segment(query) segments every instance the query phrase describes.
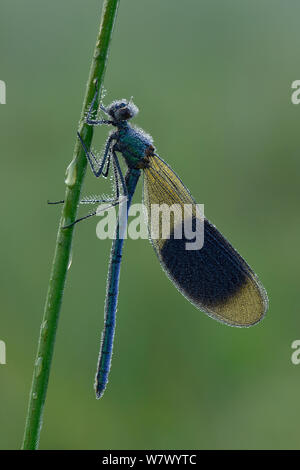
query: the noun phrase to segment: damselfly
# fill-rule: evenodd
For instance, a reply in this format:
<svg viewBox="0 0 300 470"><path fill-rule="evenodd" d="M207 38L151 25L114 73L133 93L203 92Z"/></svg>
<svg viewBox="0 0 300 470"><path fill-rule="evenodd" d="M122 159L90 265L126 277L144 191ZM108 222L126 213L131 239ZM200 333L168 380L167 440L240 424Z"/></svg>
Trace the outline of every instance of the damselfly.
<svg viewBox="0 0 300 470"><path fill-rule="evenodd" d="M259 322L263 317L268 307L268 298L264 288L251 268L217 229L207 219L203 218L204 242L200 249L186 250L187 239L184 234L181 238L176 237L177 228L175 219L170 226L168 236L152 238L150 227L149 234L153 246L162 267L177 289L195 306L215 319L232 326L249 327ZM94 119L93 111L98 91L97 88L85 121L91 126L104 125L111 125L115 127L115 132L111 133L106 142L103 156L99 161L92 151L88 149L82 137L78 135L93 173L96 177L107 176L112 163L115 186L115 198L107 200L95 199L83 201L94 203L108 202L110 206L118 205L124 195L127 199L127 215L141 172L144 177L143 191L144 201L150 221L152 206L164 204L191 207L189 216L193 227L202 216L197 213L196 204L189 191L167 163L162 160L156 152L152 138L143 131L131 125L128 121L137 114L138 110L132 101L123 100L115 101L107 107L99 106L109 119ZM120 269L124 239L119 222L116 227L116 235L113 241L108 275L105 308L105 322L103 331L95 386L97 399L102 396L107 384L111 361L115 328ZM118 159L117 152L121 154L127 166L127 172L124 178ZM75 221L74 223L97 214L96 211ZM157 233L161 233L160 222Z"/></svg>

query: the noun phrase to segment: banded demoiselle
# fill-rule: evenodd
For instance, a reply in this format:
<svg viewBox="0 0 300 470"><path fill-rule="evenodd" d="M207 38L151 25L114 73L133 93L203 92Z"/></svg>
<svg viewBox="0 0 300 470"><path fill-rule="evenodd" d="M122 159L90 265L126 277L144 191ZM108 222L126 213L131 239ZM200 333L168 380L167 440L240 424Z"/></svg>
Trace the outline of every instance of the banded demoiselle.
<svg viewBox="0 0 300 470"><path fill-rule="evenodd" d="M268 307L268 299L266 291L251 268L213 224L204 217L204 244L200 250L187 250L185 235L181 239L175 238L176 227L174 222L167 237L150 239L162 267L177 289L196 307L215 319L229 325L239 327L249 327L259 322L264 316ZM177 204L182 207L188 204L194 208L196 204L189 191L168 164L161 159L155 150L152 138L143 131L131 125L128 121L137 114L138 110L132 101L122 100L112 102L107 108L100 104L100 108L110 119L93 119L93 111L98 92L97 88L86 118L88 125L112 125L116 129L107 139L103 156L99 161L92 151L88 149L79 133L78 135L93 173L97 177L108 175L112 162L115 185L115 198L108 200L92 199L83 201L92 203L109 202L110 206L119 205L120 195L127 196L127 215L141 172L144 177L143 189L144 201L149 215L153 204ZM95 385L97 399L102 396L107 384L111 361L115 328L121 258L124 239L120 232L120 226L118 222L112 245L107 286L105 308L105 322L101 340L101 345ZM127 166L127 174L123 176L116 151L121 154ZM194 223L198 216L192 209L191 216ZM96 211L75 221L74 223L96 214Z"/></svg>

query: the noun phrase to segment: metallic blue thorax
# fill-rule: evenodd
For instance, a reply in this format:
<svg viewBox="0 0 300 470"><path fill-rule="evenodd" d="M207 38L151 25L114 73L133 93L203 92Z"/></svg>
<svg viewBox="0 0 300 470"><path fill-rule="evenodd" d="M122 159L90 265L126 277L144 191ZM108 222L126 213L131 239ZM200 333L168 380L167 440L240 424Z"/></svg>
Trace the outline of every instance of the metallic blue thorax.
<svg viewBox="0 0 300 470"><path fill-rule="evenodd" d="M151 136L146 134L142 129L137 128L133 127L127 122L122 122L122 124L118 126L118 134L117 143L115 147L117 151L121 152L126 161L129 168L135 168L138 166L138 162L144 158L148 154L150 149L153 149L153 140Z"/></svg>

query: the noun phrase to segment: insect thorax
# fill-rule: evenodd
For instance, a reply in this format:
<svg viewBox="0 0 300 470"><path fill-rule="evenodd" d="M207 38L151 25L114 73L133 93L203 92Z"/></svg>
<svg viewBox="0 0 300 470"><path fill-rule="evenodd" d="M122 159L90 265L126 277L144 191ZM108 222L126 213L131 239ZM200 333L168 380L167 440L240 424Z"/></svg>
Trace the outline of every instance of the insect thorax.
<svg viewBox="0 0 300 470"><path fill-rule="evenodd" d="M129 167L135 168L139 166L139 161L143 160L147 156L154 150L152 137L144 132L143 130L132 126L127 123L121 127L123 128L119 128L117 144L116 149L121 152L127 163Z"/></svg>

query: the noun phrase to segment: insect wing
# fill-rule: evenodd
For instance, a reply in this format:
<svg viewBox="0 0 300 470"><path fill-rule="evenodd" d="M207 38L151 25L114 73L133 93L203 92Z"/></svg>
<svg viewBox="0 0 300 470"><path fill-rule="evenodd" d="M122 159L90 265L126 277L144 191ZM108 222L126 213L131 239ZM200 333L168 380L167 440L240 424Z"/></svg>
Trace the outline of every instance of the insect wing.
<svg viewBox="0 0 300 470"><path fill-rule="evenodd" d="M144 203L147 210L149 237L161 263L167 275L183 295L198 308L217 320L232 326L247 327L255 324L262 319L268 307L268 298L264 288L251 268L218 230L215 226L205 219L189 192L180 179L166 163L156 155L150 158L150 166L144 170ZM192 228L192 232L197 233L198 224L202 228L203 246L195 249L187 248L191 242L190 235L187 239L185 228L189 222ZM168 225L165 220L166 208L176 208L168 213ZM157 207L164 207L160 212Z"/></svg>

